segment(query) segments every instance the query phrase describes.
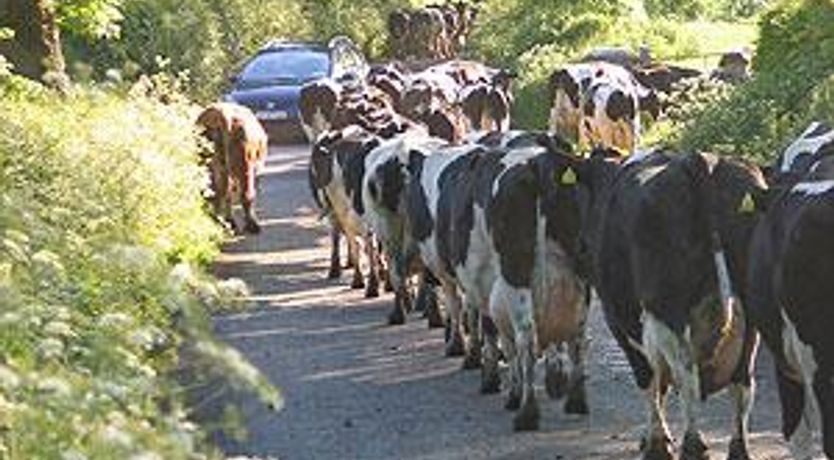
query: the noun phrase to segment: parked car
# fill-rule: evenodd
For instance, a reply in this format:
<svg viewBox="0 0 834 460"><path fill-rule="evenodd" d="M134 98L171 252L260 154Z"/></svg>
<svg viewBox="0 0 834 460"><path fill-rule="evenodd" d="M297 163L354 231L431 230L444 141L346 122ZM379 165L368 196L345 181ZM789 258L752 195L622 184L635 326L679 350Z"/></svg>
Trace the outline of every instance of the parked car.
<svg viewBox="0 0 834 460"><path fill-rule="evenodd" d="M364 78L368 68L367 62L359 49L347 37L336 37L327 44L308 42L273 40L264 46L242 66L242 70L231 78L231 89L221 97L224 101L238 103L251 109L267 131L271 141L303 140L299 117L298 103L300 91L303 85L319 78L328 77L339 80Z"/></svg>

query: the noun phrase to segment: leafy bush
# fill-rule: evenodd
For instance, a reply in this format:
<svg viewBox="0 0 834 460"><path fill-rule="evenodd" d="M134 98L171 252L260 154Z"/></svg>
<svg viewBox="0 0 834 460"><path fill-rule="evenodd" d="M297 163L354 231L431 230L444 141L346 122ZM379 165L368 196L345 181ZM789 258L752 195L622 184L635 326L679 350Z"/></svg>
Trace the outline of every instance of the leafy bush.
<svg viewBox="0 0 834 460"><path fill-rule="evenodd" d="M273 405L281 404L279 394L237 354L214 341L209 333L206 309L240 293L235 283L216 283L190 268L212 258L222 232L204 212L201 194L205 180L197 162L192 107L179 103L165 105L143 96L123 96L81 89L66 97L0 75L0 387L0 458L20 459L53 458L123 459L128 458L190 459L211 457L201 430L189 420L190 408L183 404L186 390L170 377L182 364L198 375L207 375L206 368L223 369L231 384L252 386ZM179 364L177 360L184 349L197 358Z"/></svg>
<svg viewBox="0 0 834 460"><path fill-rule="evenodd" d="M813 117L831 119L833 113L820 108L830 107L831 76L834 72L834 30L829 25L834 23L834 4L829 0L789 0L782 2L763 15L760 25L760 39L754 64L757 73L753 80L703 108L680 131L680 144L687 149L713 150L726 153L746 155L763 159L770 158L803 129Z"/></svg>

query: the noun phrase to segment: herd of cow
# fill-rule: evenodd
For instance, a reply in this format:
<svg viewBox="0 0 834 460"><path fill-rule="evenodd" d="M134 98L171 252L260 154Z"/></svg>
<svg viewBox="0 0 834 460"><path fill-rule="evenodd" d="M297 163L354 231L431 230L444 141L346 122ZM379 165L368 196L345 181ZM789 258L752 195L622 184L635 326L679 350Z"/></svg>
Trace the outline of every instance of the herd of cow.
<svg viewBox="0 0 834 460"><path fill-rule="evenodd" d="M467 38L473 27L478 10L474 4L461 1L454 1L412 9L398 9L391 12L388 17L389 54L396 59L426 59L430 60L449 59L456 57L466 44Z"/></svg>
<svg viewBox="0 0 834 460"><path fill-rule="evenodd" d="M515 410L515 430L538 429L539 412L533 385L535 361L544 356L546 389L549 397L563 398L566 413L588 414L585 387L586 325L593 292L599 299L607 325L626 356L638 387L646 393L649 419L640 447L646 460L675 458L663 410L668 387L676 386L683 401L685 432L680 448L680 459L708 459L708 448L699 430L696 408L700 400L727 387L734 400L729 459L748 459L748 416L753 402L755 357L760 336L775 356L784 434L796 459L814 459L818 449L814 433L821 428L824 455L834 459L834 334L829 333L834 285L834 172L834 128L814 123L764 169L739 158L638 148L641 112L660 113L656 92L625 68L602 62L574 64L554 72L549 85L553 104L549 133L509 130L510 74L472 62L452 61L413 72L396 65L377 66L361 82L316 81L303 89L301 104L302 120L313 143L309 171L311 191L334 228L330 276L340 275L339 238L346 235L354 286L375 297L384 283L396 293L389 323L402 323L412 306L425 311L431 325L447 327L446 354L464 356L464 368L481 368L481 392L500 391L499 362L508 364L506 408ZM219 148L246 137L246 123L231 123L231 136L210 136ZM249 229L257 228L250 201L244 201ZM369 276L363 276L360 250L364 251ZM249 190L249 175L243 174L241 190ZM441 314L434 292L439 292L445 316Z"/></svg>

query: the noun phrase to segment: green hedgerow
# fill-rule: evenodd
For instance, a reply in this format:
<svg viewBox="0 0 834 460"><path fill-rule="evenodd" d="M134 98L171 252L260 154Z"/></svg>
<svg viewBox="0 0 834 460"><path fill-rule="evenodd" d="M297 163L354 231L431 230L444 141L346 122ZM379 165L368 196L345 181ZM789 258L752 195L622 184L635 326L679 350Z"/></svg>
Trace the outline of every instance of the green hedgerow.
<svg viewBox="0 0 834 460"><path fill-rule="evenodd" d="M228 386L253 388L275 409L281 406L281 396L249 363L210 337L207 308L226 302L223 296L240 293L199 274L194 268L212 259L223 233L205 210L202 195L206 180L197 158L197 137L193 128L194 108L181 101L165 104L144 95L125 95L93 89L77 89L67 96L0 77L0 218L0 459L58 458L113 459L143 458L178 459L214 458L201 428L192 422L187 392L175 376L184 368L201 380L224 378ZM190 359L180 363L185 349ZM223 368L224 376L209 372Z"/></svg>

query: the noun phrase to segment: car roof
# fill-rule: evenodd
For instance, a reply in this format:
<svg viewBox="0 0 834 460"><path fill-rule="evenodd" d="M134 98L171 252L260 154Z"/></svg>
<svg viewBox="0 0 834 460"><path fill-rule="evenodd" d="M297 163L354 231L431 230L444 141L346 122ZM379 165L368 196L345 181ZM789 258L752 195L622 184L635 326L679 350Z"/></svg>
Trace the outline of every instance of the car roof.
<svg viewBox="0 0 834 460"><path fill-rule="evenodd" d="M328 45L319 42L297 41L289 41L281 39L275 39L270 41L261 47L258 52L259 53L275 51L292 50L303 50L320 51L324 52L329 51Z"/></svg>

